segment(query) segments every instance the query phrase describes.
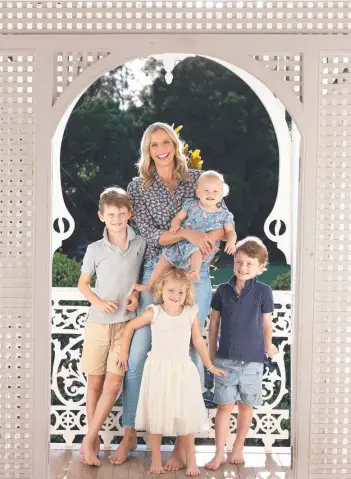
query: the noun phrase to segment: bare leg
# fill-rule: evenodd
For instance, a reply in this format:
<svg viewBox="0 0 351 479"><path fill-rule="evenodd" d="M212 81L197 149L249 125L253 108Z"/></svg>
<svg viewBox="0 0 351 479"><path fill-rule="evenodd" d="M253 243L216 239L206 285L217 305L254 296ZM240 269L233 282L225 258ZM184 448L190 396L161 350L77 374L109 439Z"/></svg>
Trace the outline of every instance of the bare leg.
<svg viewBox="0 0 351 479"><path fill-rule="evenodd" d="M150 474L164 474L165 470L162 465L161 450L161 445L162 435L157 434L153 434L149 433L149 439L151 448L152 456L151 465L149 471Z"/></svg>
<svg viewBox="0 0 351 479"><path fill-rule="evenodd" d="M88 430L94 415L97 403L101 395L103 387L103 384L105 377L104 375L88 375L88 382L86 398L86 410ZM98 455L100 447L100 440L98 436L97 438L94 447L95 454ZM82 444L80 448L81 455L81 462L85 464L85 458L83 454Z"/></svg>
<svg viewBox="0 0 351 479"><path fill-rule="evenodd" d="M135 450L137 446L137 434L135 428L125 428L124 436L121 442L115 452L115 453L109 456L109 463L116 465L121 465L127 460L129 451Z"/></svg>
<svg viewBox="0 0 351 479"><path fill-rule="evenodd" d="M184 436L182 438L186 453L186 475L189 476L196 476L200 475L200 471L196 464L195 447L194 440L194 436L195 435L191 434L190 435Z"/></svg>
<svg viewBox="0 0 351 479"><path fill-rule="evenodd" d="M168 471L177 471L185 468L186 458L186 452L183 437L177 437L176 440L174 450L172 455L170 459L167 460L164 466L164 469Z"/></svg>
<svg viewBox="0 0 351 479"><path fill-rule="evenodd" d="M234 403L219 406L217 412L215 422L216 451L215 455L211 461L205 465L205 468L211 470L217 470L220 466L226 462L225 453L225 449L226 439L228 434L231 415L232 411L233 411Z"/></svg>
<svg viewBox="0 0 351 479"><path fill-rule="evenodd" d="M161 256L158 262L154 268L151 275L149 280L148 283L144 284L135 284L134 287L137 291L144 291L148 292L152 290L153 286L155 283L169 267L169 263L167 261L164 256Z"/></svg>
<svg viewBox="0 0 351 479"><path fill-rule="evenodd" d="M237 429L237 433L235 441L233 447L229 463L240 465L245 463L244 459L243 454L244 443L252 422L253 408L252 406L248 406L239 402L238 403L238 407L239 411L238 414Z"/></svg>
<svg viewBox="0 0 351 479"><path fill-rule="evenodd" d="M189 272L189 276L192 281L200 281L200 272L202 261L202 256L199 249L192 254L190 256L190 261L191 271Z"/></svg>
<svg viewBox="0 0 351 479"><path fill-rule="evenodd" d="M82 446L82 451L85 458L85 464L100 466L100 462L97 457L94 448L95 442L99 432L114 404L116 400L122 384L123 377L109 372L107 372L104 383L102 393L97 403L94 415L88 429L88 432L83 441Z"/></svg>

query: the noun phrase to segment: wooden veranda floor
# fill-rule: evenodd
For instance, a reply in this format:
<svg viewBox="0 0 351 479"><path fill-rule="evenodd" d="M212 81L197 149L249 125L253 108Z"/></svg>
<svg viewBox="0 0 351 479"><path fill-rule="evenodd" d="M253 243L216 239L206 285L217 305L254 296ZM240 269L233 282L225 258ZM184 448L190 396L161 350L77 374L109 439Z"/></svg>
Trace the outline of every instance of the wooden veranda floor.
<svg viewBox="0 0 351 479"><path fill-rule="evenodd" d="M148 467L150 463L150 453L142 450L133 452L127 462L120 466L109 465L108 458L110 451L102 451L100 455L101 465L98 469L79 463L79 450L52 450L50 456L51 479L144 479L152 477L148 474ZM197 463L201 471L200 479L292 479L292 474L290 468L290 454L278 453L267 454L251 452L245 453L246 465L238 467L228 464L223 465L217 472L208 471L202 467L214 455L209 452L196 452ZM164 479L186 479L184 471L168 472L161 476L152 476ZM163 452L162 454L165 460L170 456L170 452Z"/></svg>

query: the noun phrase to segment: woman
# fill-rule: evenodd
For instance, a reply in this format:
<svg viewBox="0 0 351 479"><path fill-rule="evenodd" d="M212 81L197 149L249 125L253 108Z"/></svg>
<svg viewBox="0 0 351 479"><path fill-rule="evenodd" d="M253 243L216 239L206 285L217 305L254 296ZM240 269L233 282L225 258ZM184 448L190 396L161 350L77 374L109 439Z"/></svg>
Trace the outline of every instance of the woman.
<svg viewBox="0 0 351 479"><path fill-rule="evenodd" d="M142 235L147 239L147 248L145 254L142 283L147 283L152 271L160 256L163 247L185 239L198 247L205 258L212 250L216 240L225 238L223 229L205 233L181 229L176 234L169 231L171 219L180 211L185 200L195 198L196 183L202 171L188 169L187 160L182 151L182 143L172 128L164 123L154 123L145 130L141 143L141 155L138 163L139 177L133 179L127 188L133 207L133 219ZM126 460L129 450L136 449L136 434L134 423L143 369L147 354L151 348L151 336L150 325L137 330L133 336L128 363L129 368L124 380L123 395L123 423L125 428L125 435L115 454L110 459L113 464L121 464ZM196 302L199 307L199 317L202 329L210 306L212 294L208 263L202 263L199 282L194 284L196 291ZM173 455L166 465L169 470L179 470L183 465L178 441ZM142 292L139 301L139 314L153 301L152 295ZM203 370L200 359L192 347L191 355L200 372Z"/></svg>

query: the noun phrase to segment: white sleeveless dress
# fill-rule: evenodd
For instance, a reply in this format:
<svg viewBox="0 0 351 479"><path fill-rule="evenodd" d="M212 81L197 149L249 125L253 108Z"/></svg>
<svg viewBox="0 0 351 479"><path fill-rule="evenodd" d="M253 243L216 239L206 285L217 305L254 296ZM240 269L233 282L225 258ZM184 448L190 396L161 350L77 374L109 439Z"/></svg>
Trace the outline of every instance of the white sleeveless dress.
<svg viewBox="0 0 351 479"><path fill-rule="evenodd" d="M154 312L154 318L151 325L152 339L152 348L145 363L142 380L136 416L136 429L166 436L175 436L200 433L208 429L208 416L203 400L199 373L189 354L189 349L192 323L198 311L198 306L185 306L183 312L178 316L170 316L160 306L150 305Z"/></svg>

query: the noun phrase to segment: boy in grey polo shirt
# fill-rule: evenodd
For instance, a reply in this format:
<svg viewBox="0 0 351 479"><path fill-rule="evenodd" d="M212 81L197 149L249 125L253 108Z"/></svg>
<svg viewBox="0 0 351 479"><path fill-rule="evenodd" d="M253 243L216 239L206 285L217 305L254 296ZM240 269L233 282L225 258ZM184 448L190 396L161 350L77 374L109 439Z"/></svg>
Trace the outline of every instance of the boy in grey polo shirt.
<svg viewBox="0 0 351 479"><path fill-rule="evenodd" d="M90 465L100 465L97 455L99 450L100 442L98 434L114 404L122 385L124 373L117 365L123 331L128 321L134 317L138 302L139 293L132 286L139 281L139 274L146 246L145 238L136 235L127 223L131 215L131 204L125 191L119 188L113 187L105 190L100 196L98 216L106 225L102 239L88 246L83 262L81 274L78 285L80 291L92 304L89 312L85 329L81 368L88 376L86 400L88 430L81 447L81 461ZM96 272L96 282L95 293L90 286L91 278Z"/></svg>
<svg viewBox="0 0 351 479"><path fill-rule="evenodd" d="M279 352L272 342L272 315L274 307L272 291L269 286L257 281L257 275L261 274L266 268L268 257L267 250L261 240L255 237L248 237L237 243L234 264L234 277L227 283L219 285L213 297L211 305L212 309L209 331L209 346L211 359L217 367L223 369L226 373L226 377L215 377L215 385L214 400L218 405L215 425L216 447L216 453L214 457L205 467L211 470L217 470L226 460L224 453L226 440L229 430L230 419L234 404L238 404L237 434L229 462L233 464L244 464L243 451L244 443L252 421L253 407L261 404L261 398L263 365L267 356L271 357ZM219 327L221 325L221 332L219 346L217 351L217 342Z"/></svg>

